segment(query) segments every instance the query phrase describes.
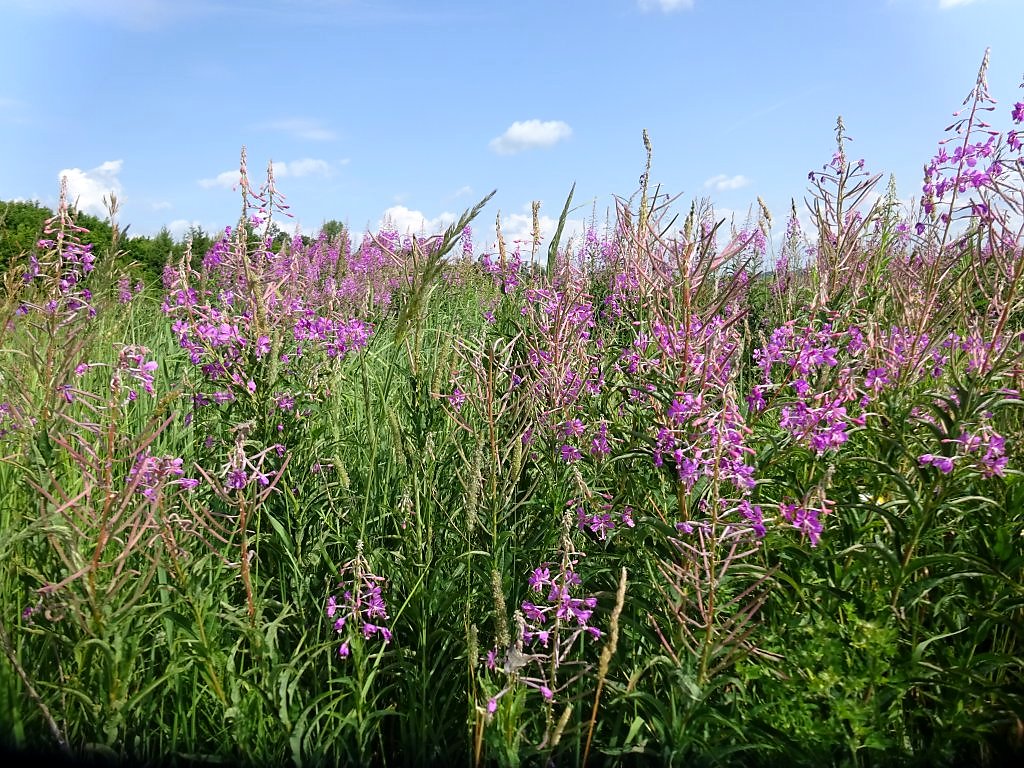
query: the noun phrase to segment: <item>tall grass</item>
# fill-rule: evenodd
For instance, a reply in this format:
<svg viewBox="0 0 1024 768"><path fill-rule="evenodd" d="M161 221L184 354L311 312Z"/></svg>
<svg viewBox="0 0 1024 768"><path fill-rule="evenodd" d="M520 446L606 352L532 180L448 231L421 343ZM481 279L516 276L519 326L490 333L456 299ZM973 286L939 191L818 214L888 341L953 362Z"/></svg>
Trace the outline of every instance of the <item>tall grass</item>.
<svg viewBox="0 0 1024 768"><path fill-rule="evenodd" d="M985 763L1020 752L1024 541L1021 536L1021 159L1016 133L986 134L985 58L952 154L943 148L929 167L922 207L901 211L894 188L876 195L877 177L849 158L841 120L835 156L811 181L815 233L801 233L795 206L777 248L769 210L731 230L702 202L680 218L660 189L648 189L652 147L638 196L619 202L612 226L563 243L570 193L544 267L500 238L498 253L475 256L469 227L488 197L439 236L415 239L381 231L353 249L348 233L270 247L271 222L288 211L271 171L257 189L241 156L241 219L209 250L166 267L163 287L135 295L85 246L64 197L41 242L7 278L0 316L0 648L0 736L13 747L137 761L326 764L710 763L848 765Z"/></svg>

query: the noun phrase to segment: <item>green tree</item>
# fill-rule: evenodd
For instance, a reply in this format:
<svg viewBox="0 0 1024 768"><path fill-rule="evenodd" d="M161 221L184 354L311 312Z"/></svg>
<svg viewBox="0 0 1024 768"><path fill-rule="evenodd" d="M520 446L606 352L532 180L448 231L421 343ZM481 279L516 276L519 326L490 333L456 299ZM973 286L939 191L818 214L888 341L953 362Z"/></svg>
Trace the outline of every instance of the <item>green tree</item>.
<svg viewBox="0 0 1024 768"><path fill-rule="evenodd" d="M325 234L329 240L333 240L338 237L348 232L348 227L341 222L332 219L323 223L321 230Z"/></svg>
<svg viewBox="0 0 1024 768"><path fill-rule="evenodd" d="M54 214L51 210L34 201L14 201L10 202L0 202L0 270L6 269L14 264L34 248L36 243L41 238L45 220Z"/></svg>
<svg viewBox="0 0 1024 768"><path fill-rule="evenodd" d="M168 228L164 227L153 237L139 236L131 238L123 245L133 261L138 263L147 281L154 281L160 278L164 266L170 258L175 257L178 247Z"/></svg>

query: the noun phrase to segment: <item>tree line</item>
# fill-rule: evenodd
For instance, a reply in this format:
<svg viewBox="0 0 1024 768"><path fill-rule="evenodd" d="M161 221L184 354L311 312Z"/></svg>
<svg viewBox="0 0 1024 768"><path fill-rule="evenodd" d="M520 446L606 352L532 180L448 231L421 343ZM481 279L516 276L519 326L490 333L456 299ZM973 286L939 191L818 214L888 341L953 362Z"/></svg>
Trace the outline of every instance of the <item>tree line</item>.
<svg viewBox="0 0 1024 768"><path fill-rule="evenodd" d="M115 258L117 263L112 265L116 271L131 273L149 285L160 279L164 265L170 260L177 262L186 253L187 244L191 241L193 258L197 264L222 232L208 233L201 226L193 225L177 239L165 225L153 236L131 234L128 226L117 232L118 249ZM0 201L0 273L26 260L42 236L46 220L54 215L54 211L36 201ZM116 233L110 221L82 212L75 212L75 222L89 230L82 237L83 242L92 244L94 253L104 256L111 252ZM338 234L345 228L341 223L333 220L324 224L323 230L329 235ZM288 235L279 229L275 238L275 248Z"/></svg>

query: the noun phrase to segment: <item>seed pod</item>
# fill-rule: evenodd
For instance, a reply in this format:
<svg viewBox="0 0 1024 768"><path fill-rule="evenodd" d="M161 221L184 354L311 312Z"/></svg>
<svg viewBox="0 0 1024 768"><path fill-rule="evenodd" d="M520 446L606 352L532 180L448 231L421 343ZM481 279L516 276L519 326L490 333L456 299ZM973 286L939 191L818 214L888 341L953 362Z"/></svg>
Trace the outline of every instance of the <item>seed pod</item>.
<svg viewBox="0 0 1024 768"><path fill-rule="evenodd" d="M430 383L430 392L439 392L440 390L442 379L448 377L454 345L442 343L436 357ZM457 327L454 332L458 333Z"/></svg>
<svg viewBox="0 0 1024 768"><path fill-rule="evenodd" d="M347 491L350 490L350 478L344 463L339 455L335 454L333 457L333 463L338 477L342 487Z"/></svg>
<svg viewBox="0 0 1024 768"><path fill-rule="evenodd" d="M550 743L552 747L557 746L563 734L565 728L572 713L573 709L572 703L566 704L566 706L554 730Z"/></svg>
<svg viewBox="0 0 1024 768"><path fill-rule="evenodd" d="M508 648L511 642L508 625L506 604L504 597L500 572L497 568L493 568L491 573L492 591L494 600L497 644L499 648Z"/></svg>
<svg viewBox="0 0 1024 768"><path fill-rule="evenodd" d="M471 623L468 629L467 638L467 654L471 670L476 667L479 653L478 640L478 629L476 623Z"/></svg>
<svg viewBox="0 0 1024 768"><path fill-rule="evenodd" d="M513 483L517 481L522 470L524 449L522 439L517 438L514 442L512 451L510 472L509 477Z"/></svg>

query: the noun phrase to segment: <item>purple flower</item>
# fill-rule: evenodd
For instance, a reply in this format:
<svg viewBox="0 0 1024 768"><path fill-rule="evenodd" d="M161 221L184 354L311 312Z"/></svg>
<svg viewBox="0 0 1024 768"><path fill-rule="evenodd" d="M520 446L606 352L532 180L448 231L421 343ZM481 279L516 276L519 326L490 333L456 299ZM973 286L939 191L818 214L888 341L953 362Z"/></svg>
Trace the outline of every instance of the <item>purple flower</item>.
<svg viewBox="0 0 1024 768"><path fill-rule="evenodd" d="M231 489L238 490L244 489L248 481L248 477L246 471L242 469L234 469L229 471L227 479L227 487Z"/></svg>
<svg viewBox="0 0 1024 768"><path fill-rule="evenodd" d="M521 608L525 617L530 621L542 624L546 622L546 617L543 611L533 603L525 600L521 605Z"/></svg>
<svg viewBox="0 0 1024 768"><path fill-rule="evenodd" d="M131 285L130 278L126 276L122 276L118 282L118 295L119 303L126 304L130 302L132 298Z"/></svg>
<svg viewBox="0 0 1024 768"><path fill-rule="evenodd" d="M591 454L595 456L607 456L610 452L610 445L607 438L607 424L603 421L598 425L597 433L593 438L591 442Z"/></svg>
<svg viewBox="0 0 1024 768"><path fill-rule="evenodd" d="M1005 475L1005 470L1008 465L1008 457L1004 456L996 456L990 453L980 459L979 462L982 467L982 471L985 477L990 477L997 475L1001 477Z"/></svg>
<svg viewBox="0 0 1024 768"><path fill-rule="evenodd" d="M815 508L808 508L798 503L780 503L779 508L782 516L795 528L808 538L812 547L816 547L819 542L823 527L819 519L819 510Z"/></svg>
<svg viewBox="0 0 1024 768"><path fill-rule="evenodd" d="M866 374L864 383L867 388L877 390L882 389L886 384L890 383L890 379L886 374L885 368L872 368Z"/></svg>
<svg viewBox="0 0 1024 768"><path fill-rule="evenodd" d="M752 412L757 413L763 410L766 406L766 402L764 398L764 388L761 384L754 387L751 392L747 397L748 407Z"/></svg>
<svg viewBox="0 0 1024 768"><path fill-rule="evenodd" d="M738 510L747 521L751 523L751 527L757 537L762 538L766 535L766 531L763 521L763 514L760 506L751 504L748 500L744 499L738 504Z"/></svg>
<svg viewBox="0 0 1024 768"><path fill-rule="evenodd" d="M954 469L954 462L953 458L939 455L928 454L924 454L918 457L919 465L924 466L930 465L935 467L944 474L949 474Z"/></svg>
<svg viewBox="0 0 1024 768"><path fill-rule="evenodd" d="M579 418L574 418L564 423L561 427L561 429L566 438L574 436L579 436L583 434L586 428L583 422Z"/></svg>
<svg viewBox="0 0 1024 768"><path fill-rule="evenodd" d="M606 532L615 528L615 523L609 513L588 515L582 507L578 510L578 523L580 530L587 526L594 533L598 534L599 539L603 541L606 540Z"/></svg>
<svg viewBox="0 0 1024 768"><path fill-rule="evenodd" d="M359 555L343 568L342 573L354 568L361 573L360 577L351 584L349 589L345 589L340 599L333 595L329 596L325 611L328 618L337 617L333 625L334 630L339 634L346 631L346 627L354 626L356 631L360 632L366 641L378 634L385 644L391 642L392 634L389 628L379 623L379 620L388 618L385 604L381 595L381 578L365 571L366 565ZM351 634L341 646L347 651L341 656L346 656Z"/></svg>
<svg viewBox="0 0 1024 768"><path fill-rule="evenodd" d="M542 592L543 588L551 583L550 571L548 567L534 568L534 570L528 579L529 586L533 591Z"/></svg>
<svg viewBox="0 0 1024 768"><path fill-rule="evenodd" d="M448 402L456 411L460 411L466 399L466 395L457 385L447 397Z"/></svg>

